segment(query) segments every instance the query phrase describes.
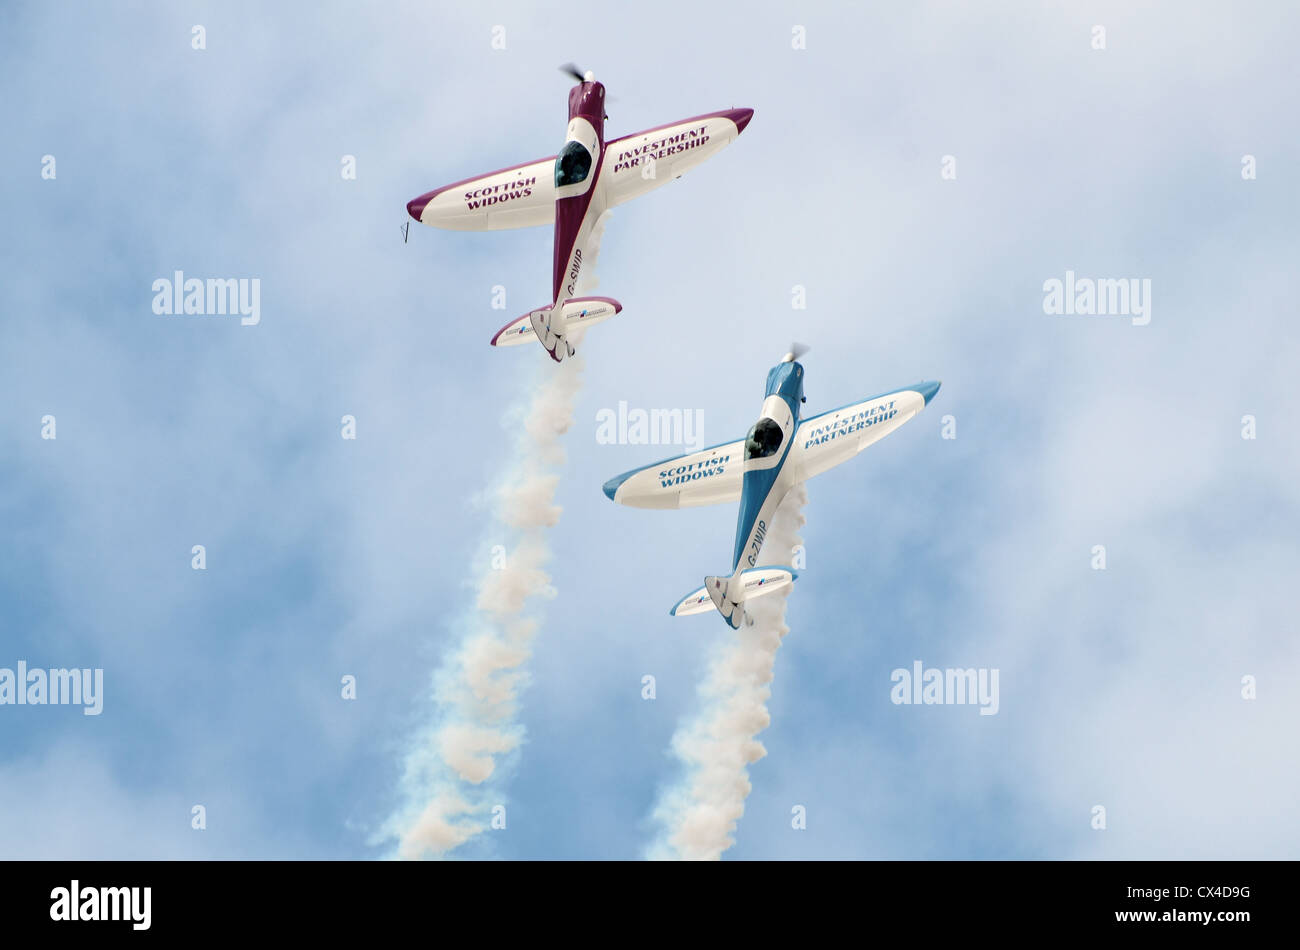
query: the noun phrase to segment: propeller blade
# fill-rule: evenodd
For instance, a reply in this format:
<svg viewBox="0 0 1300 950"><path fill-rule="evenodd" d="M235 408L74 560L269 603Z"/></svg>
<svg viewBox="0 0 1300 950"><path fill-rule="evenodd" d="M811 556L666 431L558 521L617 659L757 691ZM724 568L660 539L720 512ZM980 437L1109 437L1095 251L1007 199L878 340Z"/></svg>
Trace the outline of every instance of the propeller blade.
<svg viewBox="0 0 1300 950"><path fill-rule="evenodd" d="M563 72L569 75L579 82L585 81L584 74L574 63L570 62L557 67Z"/></svg>
<svg viewBox="0 0 1300 950"><path fill-rule="evenodd" d="M790 350L782 359L783 362L792 362L810 351L810 346L796 342L792 342Z"/></svg>

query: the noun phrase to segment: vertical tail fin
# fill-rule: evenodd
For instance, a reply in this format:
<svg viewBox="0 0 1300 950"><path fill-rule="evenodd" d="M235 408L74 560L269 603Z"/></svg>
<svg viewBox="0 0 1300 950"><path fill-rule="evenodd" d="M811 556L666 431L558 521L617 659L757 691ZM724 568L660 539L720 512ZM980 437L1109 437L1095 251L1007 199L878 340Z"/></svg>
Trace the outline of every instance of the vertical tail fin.
<svg viewBox="0 0 1300 950"><path fill-rule="evenodd" d="M714 606L733 629L739 629L742 624L753 624L744 611L742 594L739 600L732 600L729 595L728 584L729 579L715 576L705 576L705 588Z"/></svg>
<svg viewBox="0 0 1300 950"><path fill-rule="evenodd" d="M557 330L552 319L556 308L549 311L540 310L532 312L529 316L536 338L547 351L554 361L560 362L568 355L572 356L575 352L562 333Z"/></svg>
<svg viewBox="0 0 1300 950"><path fill-rule="evenodd" d="M622 305L611 297L573 297L555 305L540 307L506 325L491 340L492 346L514 346L535 338L557 362L576 354L574 342L587 327L608 319L621 311Z"/></svg>

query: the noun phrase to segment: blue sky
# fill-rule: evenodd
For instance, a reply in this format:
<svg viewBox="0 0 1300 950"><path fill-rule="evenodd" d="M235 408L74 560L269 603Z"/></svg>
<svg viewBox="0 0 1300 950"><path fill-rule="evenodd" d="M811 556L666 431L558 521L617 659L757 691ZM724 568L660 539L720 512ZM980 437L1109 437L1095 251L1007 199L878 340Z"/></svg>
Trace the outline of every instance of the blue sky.
<svg viewBox="0 0 1300 950"><path fill-rule="evenodd" d="M404 202L437 185L551 153L563 139L567 82L554 67L574 59L608 85L611 137L732 105L756 109L742 138L680 181L614 210L600 250L600 288L626 310L586 339L587 369L560 488L552 583L522 711L528 738L506 781L510 826L467 849L468 857L639 858L657 790L678 775L667 746L725 624L667 616L673 601L727 563L736 513L730 507L662 513L616 508L600 492L604 480L673 450L596 442L596 413L619 404L703 410L705 444L740 437L758 412L766 370L795 338L805 342L810 413L930 377L944 387L918 420L807 487L807 566L792 594L752 791L730 857L1052 858L1295 857L1299 658L1292 586L1300 574L1295 271L1299 94L1292 60L1298 13L1283 4L1005 4L977 11L955 4L610 7L565 20L527 5L17 4L0 13L4 206L0 339L0 665L104 667L105 710L0 706L0 854L9 857L379 857L371 837L394 806L401 751L420 721L429 676L465 611L490 538L483 489L511 468L508 416L552 366L540 351L489 349L496 328L547 298L550 230L457 235L416 226L403 246ZM889 672L917 661L1000 669L1001 711L891 705ZM154 315L151 283L173 273L262 280L262 323ZM1045 315L1042 283L1066 273L1152 280L1152 321ZM341 675L357 676L358 700L339 699ZM208 570L190 570L191 545L207 546ZM338 437L342 414L358 418L356 441ZM208 830L190 830L193 804L207 806ZM357 180L340 178L341 156L356 155ZM940 179L941 156L956 156L957 180ZM657 677L658 699L641 700L642 675ZM44 414L57 416L57 440L40 439ZM807 830L790 829L794 804L808 808ZM1106 831L1088 825L1095 804L1107 807ZM1244 154L1257 157L1258 179L1241 179ZM1242 676L1257 677L1258 698L1241 699ZM792 286L806 287L807 310L790 308ZM1095 544L1107 548L1106 571L1089 567ZM806 26L807 49L791 49L792 26ZM955 416L958 438L940 439L943 415ZM494 285L506 287L507 311L490 308ZM1093 25L1106 26L1107 49L1091 49ZM205 26L207 49L191 49L192 25ZM1257 439L1240 438L1245 414L1257 417Z"/></svg>

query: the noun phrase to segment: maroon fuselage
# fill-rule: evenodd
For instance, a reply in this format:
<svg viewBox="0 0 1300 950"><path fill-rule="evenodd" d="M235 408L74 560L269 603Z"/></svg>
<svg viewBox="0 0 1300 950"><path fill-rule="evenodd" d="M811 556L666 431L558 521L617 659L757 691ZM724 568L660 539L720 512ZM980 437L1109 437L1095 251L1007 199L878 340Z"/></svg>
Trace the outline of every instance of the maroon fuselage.
<svg viewBox="0 0 1300 950"><path fill-rule="evenodd" d="M605 91L601 82L585 81L571 88L568 105L570 122L576 118L585 119L594 128L597 139L597 148L592 167L587 176L587 187L581 195L556 199L554 239L553 279L553 303L557 304L576 293L576 275L569 272L575 244L596 191L603 159L604 143L603 132Z"/></svg>

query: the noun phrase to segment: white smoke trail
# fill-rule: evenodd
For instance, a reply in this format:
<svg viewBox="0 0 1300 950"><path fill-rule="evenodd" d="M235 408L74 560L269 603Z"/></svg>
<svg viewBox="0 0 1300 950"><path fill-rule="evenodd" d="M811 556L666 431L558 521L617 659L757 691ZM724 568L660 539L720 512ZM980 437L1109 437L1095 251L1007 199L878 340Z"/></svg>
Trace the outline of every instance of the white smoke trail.
<svg viewBox="0 0 1300 950"><path fill-rule="evenodd" d="M539 622L525 612L530 598L553 595L546 567L551 555L546 532L558 522L561 510L554 502L564 456L559 437L572 425L584 360L580 353L556 366L544 360L542 384L531 383L520 402L528 408L517 424L518 435L511 450L516 463L492 496L494 520L489 539L512 533L516 542L503 563L489 566L478 579L476 604L466 631L433 677L433 720L406 757L402 787L407 803L381 829L380 841L397 840L397 858L442 857L489 828L495 799L488 784L502 760L519 748L525 731L518 719L519 696L528 679L527 668ZM581 294L595 289L598 249L609 216L608 210L598 219L587 242L587 269L577 291ZM571 335L576 347L581 335Z"/></svg>
<svg viewBox="0 0 1300 950"><path fill-rule="evenodd" d="M494 800L487 784L503 759L518 748L524 736L518 719L519 696L528 679L527 667L539 622L527 614L530 599L550 593L548 529L557 524L561 511L554 499L564 455L559 438L570 427L581 379L582 359L579 355L557 366L545 365L545 383L531 388L512 451L517 463L491 497L494 521L489 538L512 535L515 544L477 579L476 605L459 642L448 654L433 679L434 720L408 753L402 785L407 805L386 824L381 835L384 840L397 839L398 858L442 857L489 827Z"/></svg>
<svg viewBox="0 0 1300 950"><path fill-rule="evenodd" d="M681 781L661 793L653 814L662 831L646 852L650 859L717 860L734 842L734 833L751 787L747 768L767 753L757 735L771 723L766 704L769 697L776 653L788 629L785 623L786 600L792 588L748 602L746 609L755 623L732 633L712 657L698 692L703 705L697 714L678 728L672 739L673 752L687 770ZM761 563L790 566L793 549L802 542L798 532L805 522L802 510L808 499L802 482L793 487L777 510L765 543Z"/></svg>

